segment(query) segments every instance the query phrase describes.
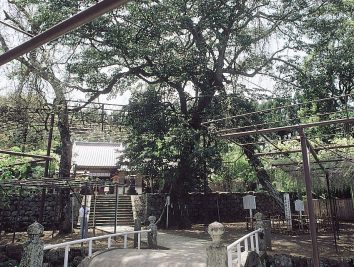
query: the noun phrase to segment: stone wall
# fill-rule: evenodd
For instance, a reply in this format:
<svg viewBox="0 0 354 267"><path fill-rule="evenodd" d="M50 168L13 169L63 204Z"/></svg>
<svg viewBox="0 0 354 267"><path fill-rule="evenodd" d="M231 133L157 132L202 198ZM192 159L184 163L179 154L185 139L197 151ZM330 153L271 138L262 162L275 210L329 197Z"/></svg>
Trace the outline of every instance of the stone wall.
<svg viewBox="0 0 354 267"><path fill-rule="evenodd" d="M1 200L0 209L0 230L13 231L14 226L16 223L16 231L26 231L27 227L35 221L38 221L39 219L41 208L41 194L21 195L11 195L7 197L4 196ZM57 194L46 194L45 201L43 219L42 225L44 226L46 230L50 230L54 227L57 227L60 220L61 212L60 196Z"/></svg>
<svg viewBox="0 0 354 267"><path fill-rule="evenodd" d="M243 209L243 202L242 197L248 194L252 194L256 196L256 203L257 209L252 212L254 214L259 211L266 215L265 216L282 214L272 197L266 192L227 193L221 192L215 192L211 193L189 193L187 199L186 203L188 203L186 208L192 223L210 223L214 221L229 222L244 221L246 216L249 216L249 211ZM140 218L142 222L146 222L148 216L153 215L159 218L166 201L166 194L144 194L136 197L135 201L136 203L135 212ZM173 212L173 205L170 209L170 212ZM294 198L292 197L291 203L293 203Z"/></svg>

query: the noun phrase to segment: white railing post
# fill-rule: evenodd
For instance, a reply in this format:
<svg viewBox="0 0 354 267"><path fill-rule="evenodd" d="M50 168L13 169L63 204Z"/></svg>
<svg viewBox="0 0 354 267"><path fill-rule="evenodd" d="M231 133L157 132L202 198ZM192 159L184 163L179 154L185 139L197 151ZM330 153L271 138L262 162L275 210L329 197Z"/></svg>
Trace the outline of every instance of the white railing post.
<svg viewBox="0 0 354 267"><path fill-rule="evenodd" d="M237 245L237 266L240 267L241 267L241 246L240 241Z"/></svg>
<svg viewBox="0 0 354 267"><path fill-rule="evenodd" d="M232 251L231 250L227 250L228 265L228 267L232 267Z"/></svg>
<svg viewBox="0 0 354 267"><path fill-rule="evenodd" d="M256 245L256 251L259 255L259 246L258 241L259 243L259 237L258 239L259 232L263 232L263 229L258 229L246 235L227 246L227 251L228 267L232 267L232 261L233 263L232 257L232 253L235 247L236 247L236 256L237 266L240 267L241 265L241 254L242 256L241 247L241 242L243 242L244 248L244 252L254 251Z"/></svg>
<svg viewBox="0 0 354 267"><path fill-rule="evenodd" d="M125 234L124 237L124 247L126 250L127 246L127 234Z"/></svg>
<svg viewBox="0 0 354 267"><path fill-rule="evenodd" d="M111 234L100 236L83 239L81 239L65 242L64 243L48 245L44 246L43 250L48 250L52 249L65 247L64 263L63 265L64 267L68 267L68 261L69 257L70 245L71 245L89 242L88 249L88 255L92 257L93 245L93 241L95 240L104 239L108 238L108 249L111 248L112 244L112 237L120 236L124 236L124 247L127 248L127 235L130 234L137 234L138 236L138 249L140 249L141 239L141 233L149 233L153 230L149 229L150 230L144 230L128 232ZM33 266L39 266L38 264L36 265L30 265Z"/></svg>
<svg viewBox="0 0 354 267"><path fill-rule="evenodd" d="M112 248L111 247L111 241L112 237L110 235L108 238L108 249Z"/></svg>
<svg viewBox="0 0 354 267"><path fill-rule="evenodd" d="M245 247L244 251L247 252L248 252L248 238L246 238L244 242Z"/></svg>
<svg viewBox="0 0 354 267"><path fill-rule="evenodd" d="M89 247L88 256L92 256L92 242L94 241L90 240L89 241Z"/></svg>
<svg viewBox="0 0 354 267"><path fill-rule="evenodd" d="M260 254L259 253L259 239L258 232L256 232L255 235L256 250L256 253Z"/></svg>
<svg viewBox="0 0 354 267"><path fill-rule="evenodd" d="M70 245L66 245L65 248L64 264L64 267L68 267L69 252Z"/></svg>
<svg viewBox="0 0 354 267"><path fill-rule="evenodd" d="M250 237L251 247L251 251L254 251L255 249L254 242L254 238L256 234L257 234L256 232L255 235L252 235Z"/></svg>

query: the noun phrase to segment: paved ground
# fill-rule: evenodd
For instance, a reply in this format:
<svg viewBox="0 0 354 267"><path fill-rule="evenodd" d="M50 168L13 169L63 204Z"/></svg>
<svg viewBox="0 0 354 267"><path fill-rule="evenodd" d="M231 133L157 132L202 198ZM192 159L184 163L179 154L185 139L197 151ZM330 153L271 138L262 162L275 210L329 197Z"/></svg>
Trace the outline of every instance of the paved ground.
<svg viewBox="0 0 354 267"><path fill-rule="evenodd" d="M106 267L115 266L134 267L138 266L145 267L202 267L206 266L206 248L208 241L200 239L176 235L160 232L158 232L158 245L169 249L161 249L157 250L143 249L139 250L133 249L115 249L95 254L88 266L92 267L95 266ZM114 229L106 227L100 229L109 232ZM117 232L121 231L133 230L126 228L124 230L119 228ZM145 236L141 239L144 240Z"/></svg>

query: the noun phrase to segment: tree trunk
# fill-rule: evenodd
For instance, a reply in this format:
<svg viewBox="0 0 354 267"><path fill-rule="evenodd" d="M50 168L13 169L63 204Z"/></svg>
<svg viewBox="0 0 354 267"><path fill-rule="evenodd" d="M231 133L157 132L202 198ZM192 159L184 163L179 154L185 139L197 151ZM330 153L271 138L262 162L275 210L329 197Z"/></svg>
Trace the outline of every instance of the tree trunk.
<svg viewBox="0 0 354 267"><path fill-rule="evenodd" d="M61 146L61 153L59 169L59 178L68 179L70 178L71 163L72 151L72 144L70 138L70 133L67 104L64 98L60 100L56 106L58 117L58 129L60 134ZM67 189L60 190L61 200L61 213L60 220L61 222L59 232L62 234L72 233L71 212L70 191L71 190Z"/></svg>
<svg viewBox="0 0 354 267"><path fill-rule="evenodd" d="M255 146L251 144L243 146L243 148L244 152L255 171L259 182L268 192L273 198L281 209L282 210L284 210L284 204L281 196L277 190L273 187L270 181L270 178L263 165L259 158L255 155Z"/></svg>
<svg viewBox="0 0 354 267"><path fill-rule="evenodd" d="M61 154L59 170L59 177L64 178L70 178L71 163L72 151L72 145L70 133L67 104L65 100L61 100L61 102L57 105L58 121L58 129L60 134L61 146Z"/></svg>
<svg viewBox="0 0 354 267"><path fill-rule="evenodd" d="M186 179L191 179L192 172L188 160L188 156L183 156L190 154L186 152L191 151L191 147L185 147L181 154L179 165L179 170L178 174L171 184L170 191L170 195L171 207L169 217L169 223L171 227L175 227L179 229L190 228L192 222L189 220L188 209L187 205L188 193L186 189Z"/></svg>

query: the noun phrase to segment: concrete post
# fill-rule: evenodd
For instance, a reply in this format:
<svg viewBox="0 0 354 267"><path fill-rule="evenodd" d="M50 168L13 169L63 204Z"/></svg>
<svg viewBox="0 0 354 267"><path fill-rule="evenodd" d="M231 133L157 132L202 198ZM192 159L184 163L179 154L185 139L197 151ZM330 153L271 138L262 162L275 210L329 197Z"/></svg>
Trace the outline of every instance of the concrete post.
<svg viewBox="0 0 354 267"><path fill-rule="evenodd" d="M260 251L272 250L271 239L271 221L269 220L265 220L263 214L259 212L257 212L254 217L256 220L256 229L262 228L264 229L263 234L264 235L260 237L259 242Z"/></svg>
<svg viewBox="0 0 354 267"><path fill-rule="evenodd" d="M141 229L141 221L139 217L137 217L134 222L134 231L140 231ZM138 234L134 234L134 248L138 247Z"/></svg>
<svg viewBox="0 0 354 267"><path fill-rule="evenodd" d="M154 216L149 216L148 219L150 223L148 227L148 229L151 229L151 232L148 232L148 247L151 249L157 249L157 227L155 223L156 219L156 217Z"/></svg>
<svg viewBox="0 0 354 267"><path fill-rule="evenodd" d="M43 233L44 229L42 225L37 222L35 222L28 227L27 231L29 238L29 239L24 245L24 253L21 260L20 265L20 267L35 267L42 266L43 262L43 250L44 244L42 240L40 238Z"/></svg>
<svg viewBox="0 0 354 267"><path fill-rule="evenodd" d="M208 227L208 232L212 239L212 241L210 244L206 249L207 255L207 267L227 267L227 249L225 245L221 244L221 238L224 232L224 227L221 223L217 222L212 222Z"/></svg>

